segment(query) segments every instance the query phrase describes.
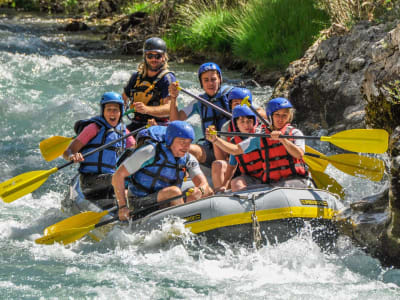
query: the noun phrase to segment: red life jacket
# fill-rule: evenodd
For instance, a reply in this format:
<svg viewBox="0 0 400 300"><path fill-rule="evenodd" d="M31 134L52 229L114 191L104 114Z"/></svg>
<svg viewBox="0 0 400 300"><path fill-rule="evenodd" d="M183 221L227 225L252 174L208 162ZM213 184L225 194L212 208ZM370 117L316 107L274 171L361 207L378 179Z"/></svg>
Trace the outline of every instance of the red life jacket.
<svg viewBox="0 0 400 300"><path fill-rule="evenodd" d="M261 155L261 151L258 149L246 154L235 155L235 158L238 164L239 169L241 173L257 178L262 178L264 171L263 164L263 160ZM234 136L229 139L229 141L235 144L238 144L245 139L239 136ZM235 127L234 122L233 121L229 123L228 132L238 132ZM256 128L258 124L256 124L252 130L251 133L254 133Z"/></svg>
<svg viewBox="0 0 400 300"><path fill-rule="evenodd" d="M272 181L279 181L280 179L295 175L303 176L307 176L306 166L302 159L297 159L291 156L287 151L283 144L278 141L271 140L270 138L261 138L260 142L261 146L261 152L263 160L263 167L265 171L262 179L264 183L269 183ZM294 127L290 126L290 124L286 124L280 131L281 131L283 135L292 135ZM271 132L269 129L263 126L267 134Z"/></svg>

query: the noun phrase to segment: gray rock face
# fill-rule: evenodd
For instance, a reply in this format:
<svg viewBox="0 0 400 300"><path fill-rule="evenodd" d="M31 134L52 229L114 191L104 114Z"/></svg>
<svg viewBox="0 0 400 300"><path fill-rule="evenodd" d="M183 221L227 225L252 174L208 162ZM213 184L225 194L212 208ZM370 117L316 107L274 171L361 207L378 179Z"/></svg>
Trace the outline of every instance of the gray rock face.
<svg viewBox="0 0 400 300"><path fill-rule="evenodd" d="M399 45L399 27L389 32L387 32L388 24L374 25L368 22L363 22L354 26L351 31L346 34L319 41L308 50L303 58L292 63L287 70L285 76L279 80L275 87L274 96L287 96L295 106L297 110L296 121L303 124L303 129L311 131L319 127L327 129L332 129L339 124L345 125L345 129L366 127L365 118L365 109L367 102L364 98L365 93L361 89L371 69L380 69L382 73L399 73L399 61L392 57L395 50Z"/></svg>
<svg viewBox="0 0 400 300"><path fill-rule="evenodd" d="M386 129L391 134L389 153L391 157L391 178L382 194L370 196L352 204L338 218L351 221L344 225L342 231L368 252L379 259L386 265L400 266L400 50L400 24L398 20L396 24L385 24L375 25L368 22L362 22L353 27L350 32L340 34L316 43L308 50L303 58L292 63L288 68L285 75L276 84L273 96L284 96L291 100L297 110L296 120L306 134L322 128L332 132L355 128L373 127Z"/></svg>

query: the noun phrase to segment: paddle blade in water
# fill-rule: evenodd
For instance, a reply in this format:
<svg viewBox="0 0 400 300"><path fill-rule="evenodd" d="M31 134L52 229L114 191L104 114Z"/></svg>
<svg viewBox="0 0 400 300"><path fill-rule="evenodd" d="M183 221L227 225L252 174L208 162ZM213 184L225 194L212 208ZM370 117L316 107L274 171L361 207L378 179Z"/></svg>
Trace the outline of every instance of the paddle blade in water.
<svg viewBox="0 0 400 300"><path fill-rule="evenodd" d="M343 189L341 185L333 178L326 174L321 172L315 171L311 169L312 170L309 170L314 181L316 185L319 189L323 189L335 194L339 195L342 200L345 196L345 194Z"/></svg>
<svg viewBox="0 0 400 300"><path fill-rule="evenodd" d="M59 169L55 168L48 170L41 170L28 172L17 176L6 181L0 184L0 198L5 202L9 203L25 195L30 193L40 187L47 179L47 177L54 173Z"/></svg>
<svg viewBox="0 0 400 300"><path fill-rule="evenodd" d="M36 244L44 244L48 245L53 244L56 242L66 245L73 242L78 240L95 228L95 225L90 225L92 226L77 228L72 228L59 231L57 231L48 235L44 235L44 236L35 240Z"/></svg>
<svg viewBox="0 0 400 300"><path fill-rule="evenodd" d="M316 171L323 172L326 168L329 163L328 161L317 157L306 155L304 155L303 158L305 162L309 167L310 168ZM306 145L306 152L309 153L319 155L319 152L310 147Z"/></svg>
<svg viewBox="0 0 400 300"><path fill-rule="evenodd" d="M46 161L51 161L57 158L63 154L63 153L68 147L73 139L74 138L70 138L61 136L54 136L40 142L39 147L40 145L40 150L42 155Z"/></svg>
<svg viewBox="0 0 400 300"><path fill-rule="evenodd" d="M387 151L388 145L388 138L389 140L388 132L382 129L353 129L349 130L343 131L329 137L321 136L320 141L327 141L343 149L354 152L369 153L383 153Z"/></svg>
<svg viewBox="0 0 400 300"><path fill-rule="evenodd" d="M370 157L354 154L341 154L328 157L333 166L345 173L374 181L380 181L384 174L385 166L383 161L377 158Z"/></svg>
<svg viewBox="0 0 400 300"><path fill-rule="evenodd" d="M69 228L78 228L85 227L96 224L106 215L110 212L109 211L97 212L87 211L73 216L63 220L46 228L44 231L45 236L53 233L65 230Z"/></svg>

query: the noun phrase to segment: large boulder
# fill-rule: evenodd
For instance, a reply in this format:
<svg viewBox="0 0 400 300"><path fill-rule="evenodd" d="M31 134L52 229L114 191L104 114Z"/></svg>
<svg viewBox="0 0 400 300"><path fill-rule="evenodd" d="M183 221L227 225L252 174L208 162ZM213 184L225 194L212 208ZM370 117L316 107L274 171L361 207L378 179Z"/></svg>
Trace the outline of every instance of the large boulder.
<svg viewBox="0 0 400 300"><path fill-rule="evenodd" d="M308 50L303 58L292 63L288 68L284 77L279 80L275 87L273 96L286 96L292 101L297 110L296 120L303 125L305 132L314 130L321 127L327 129L341 129L362 128L366 127L365 116L366 101L361 87L367 78L368 71L375 65L380 64L379 60L389 56L395 50L382 47L385 45L390 48L392 44L384 44L384 41L389 40L391 35L388 31L388 27L393 28L387 24L374 25L365 21L354 26L348 34L344 29L339 27L333 36L324 40L319 40ZM390 65L385 68L392 69Z"/></svg>

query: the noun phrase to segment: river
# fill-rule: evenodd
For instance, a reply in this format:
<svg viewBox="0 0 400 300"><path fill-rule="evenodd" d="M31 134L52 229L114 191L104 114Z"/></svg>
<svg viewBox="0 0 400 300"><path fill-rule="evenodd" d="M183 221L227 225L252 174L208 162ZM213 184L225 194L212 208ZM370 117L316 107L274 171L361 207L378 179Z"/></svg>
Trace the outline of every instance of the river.
<svg viewBox="0 0 400 300"><path fill-rule="evenodd" d="M148 235L130 234L117 226L104 241L93 243L85 239L66 247L58 244L48 246L35 244L34 240L42 235L45 227L61 220L60 203L66 192L70 179L76 172L76 167L68 167L54 174L36 191L10 203L0 202L0 299L243 299L400 299L400 271L382 267L378 260L370 257L351 243L347 237L340 237L334 251L325 253L312 241L310 233L306 230L297 237L278 245L265 245L258 250L220 242L221 247L215 248L185 230L182 223L175 228L168 225ZM57 26L53 19L19 18L2 16L0 22L0 182L28 171L50 169L65 162L61 159L46 163L41 156L38 145L41 140L55 135L73 136L74 121L95 115L99 110L98 102L103 93L109 91L120 92L141 59L140 57L120 57L107 51L80 52L70 41L70 37L53 29ZM344 186L348 195L345 200L347 204L362 196L378 192L382 185L348 176L330 167L327 171ZM195 65L171 63L171 68L184 87L195 93L200 92ZM272 88L252 88L256 101L260 106L269 96ZM240 73L223 70L224 77L233 80L243 79ZM187 104L192 99L181 95L180 106ZM195 125L199 134L199 118L188 120ZM177 231L184 232L182 236L173 235Z"/></svg>

